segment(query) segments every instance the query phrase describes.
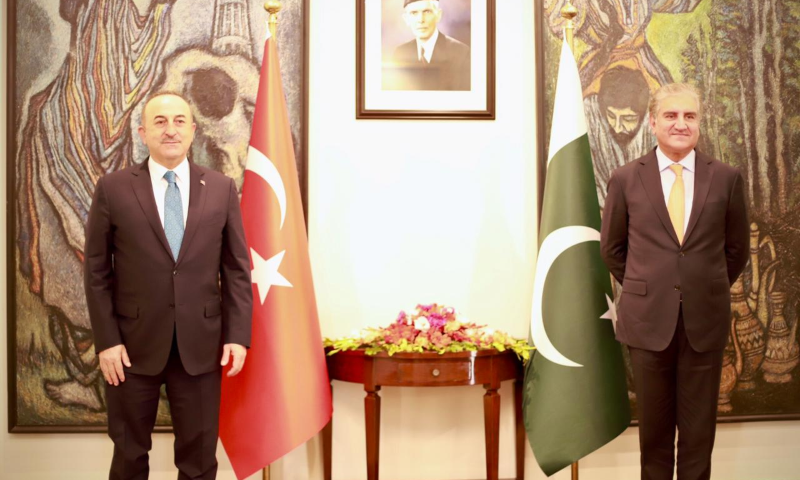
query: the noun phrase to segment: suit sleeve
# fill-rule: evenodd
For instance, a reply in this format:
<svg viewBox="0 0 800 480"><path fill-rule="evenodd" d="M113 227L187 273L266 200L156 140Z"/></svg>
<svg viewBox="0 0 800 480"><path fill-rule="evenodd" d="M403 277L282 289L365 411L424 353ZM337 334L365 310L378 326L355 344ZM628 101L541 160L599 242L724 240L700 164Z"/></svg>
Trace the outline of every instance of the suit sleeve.
<svg viewBox="0 0 800 480"><path fill-rule="evenodd" d="M236 187L234 182L231 178L227 220L223 235L221 258L222 322L223 320L223 340L226 344L233 343L249 347L251 339L252 305L252 289L250 269L250 262Z"/></svg>
<svg viewBox="0 0 800 480"><path fill-rule="evenodd" d="M119 328L113 312L113 234L110 217L110 209L102 177L96 185L85 230L84 263L84 284L87 303L94 338L95 352L100 352L114 346L122 344Z"/></svg>
<svg viewBox="0 0 800 480"><path fill-rule="evenodd" d="M749 257L749 227L744 190L744 181L741 174L737 171L731 191L726 217L725 251L728 275L730 283L734 283L744 269Z"/></svg>
<svg viewBox="0 0 800 480"><path fill-rule="evenodd" d="M458 44L455 46L459 47L456 51L455 63L456 67L454 71L456 77L454 80L455 83L454 90L470 90L472 85L471 78L471 65L470 50L468 46Z"/></svg>
<svg viewBox="0 0 800 480"><path fill-rule="evenodd" d="M608 189L603 214L601 230L601 255L610 272L618 282L622 283L624 277L626 264L628 240L628 216L626 200L615 171L608 182Z"/></svg>

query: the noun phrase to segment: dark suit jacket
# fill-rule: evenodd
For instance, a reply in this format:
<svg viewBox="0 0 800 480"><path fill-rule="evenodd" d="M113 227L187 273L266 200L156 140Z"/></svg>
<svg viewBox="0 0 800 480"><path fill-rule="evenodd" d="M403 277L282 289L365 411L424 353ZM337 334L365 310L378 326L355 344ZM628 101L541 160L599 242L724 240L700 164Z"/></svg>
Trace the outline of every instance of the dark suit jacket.
<svg viewBox="0 0 800 480"><path fill-rule="evenodd" d="M743 178L735 168L697 152L693 204L683 245L679 244L670 220L663 194L655 149L646 155L616 170L609 181L603 216L601 236L601 253L612 274L622 285L616 333L618 341L637 348L660 351L668 346L674 334L681 305L687 337L693 349L700 352L724 348L730 323L730 286L742 272L748 259L749 231L745 203Z"/></svg>
<svg viewBox="0 0 800 480"><path fill-rule="evenodd" d="M419 62L416 39L401 45L395 50L392 60L391 66L385 66L383 70L383 90L432 90L469 91L471 86L470 49L466 44L444 34L440 31L429 63Z"/></svg>
<svg viewBox="0 0 800 480"><path fill-rule="evenodd" d="M217 172L190 163L190 197L185 231L177 263L173 259L158 213L146 161L106 175L97 182L86 228L85 261L85 287L88 307L97 352L119 344L125 345L132 364L131 373L153 375L159 373L167 363L175 330L181 360L187 372L196 375L219 369L222 342L250 346L252 299L249 256L246 245L237 192L233 180Z"/></svg>

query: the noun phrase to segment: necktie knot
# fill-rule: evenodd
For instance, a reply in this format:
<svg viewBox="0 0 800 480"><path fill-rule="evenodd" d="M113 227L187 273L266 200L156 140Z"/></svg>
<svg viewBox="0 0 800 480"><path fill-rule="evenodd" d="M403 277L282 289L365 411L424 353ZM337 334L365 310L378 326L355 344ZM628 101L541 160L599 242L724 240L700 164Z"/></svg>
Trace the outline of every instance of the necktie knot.
<svg viewBox="0 0 800 480"><path fill-rule="evenodd" d="M172 185L176 183L176 175L174 171L169 170L164 174L164 178L167 180L168 184Z"/></svg>
<svg viewBox="0 0 800 480"><path fill-rule="evenodd" d="M674 164L675 165L670 165L669 168L675 173L676 177L682 177L682 172L684 167L682 165Z"/></svg>

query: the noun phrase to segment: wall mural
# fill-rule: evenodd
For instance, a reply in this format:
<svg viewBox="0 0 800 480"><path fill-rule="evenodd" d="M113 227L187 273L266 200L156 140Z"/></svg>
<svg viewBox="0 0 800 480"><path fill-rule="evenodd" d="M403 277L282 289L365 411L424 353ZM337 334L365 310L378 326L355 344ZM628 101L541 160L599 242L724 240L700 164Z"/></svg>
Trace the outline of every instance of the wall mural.
<svg viewBox="0 0 800 480"><path fill-rule="evenodd" d="M800 346L798 342L798 307L800 300L800 195L800 91L800 2L782 0L572 0L579 13L576 19L575 42L600 202L602 207L611 170L640 156L657 144L647 124L648 94L667 82L684 81L697 85L703 96L703 111L699 149L740 169L745 178L751 224L751 260L742 277L732 287L731 333L724 355L718 410L721 421L790 418L800 418ZM544 70L545 106L538 112L547 127L542 141L547 143L563 21L559 13L566 0L539 0L538 5L544 36Z"/></svg>
<svg viewBox="0 0 800 480"><path fill-rule="evenodd" d="M165 89L180 92L190 99L198 128L190 155L195 162L230 175L241 186L246 159L268 16L257 0L218 0L203 2L184 0L11 0L9 21L16 29L15 54L10 59L14 79L9 86L15 102L8 106L8 138L16 147L14 157L8 159L8 177L16 182L9 205L9 312L9 364L15 373L10 376L10 427L15 431L58 431L103 428L105 421L104 385L95 354L83 290L83 259L84 227L96 180L106 173L146 160L148 152L135 133L147 93ZM304 177L303 127L304 93L304 0L284 0L278 26L283 78L300 178ZM162 401L157 425L169 425L168 409Z"/></svg>

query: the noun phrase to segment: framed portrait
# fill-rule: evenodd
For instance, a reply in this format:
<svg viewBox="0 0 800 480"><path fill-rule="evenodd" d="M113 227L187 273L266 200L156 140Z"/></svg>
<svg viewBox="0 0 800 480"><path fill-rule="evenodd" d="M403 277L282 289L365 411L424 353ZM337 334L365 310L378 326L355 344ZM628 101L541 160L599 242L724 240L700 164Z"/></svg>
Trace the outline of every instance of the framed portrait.
<svg viewBox="0 0 800 480"><path fill-rule="evenodd" d="M185 0L8 0L8 7L7 180L7 251L9 431L25 433L106 431L105 385L98 366L83 288L84 228L96 181L103 175L146 160L148 153L136 132L146 96L160 90L176 91L189 99L197 129L189 155L192 162L230 175L241 189L265 40L267 14L260 0L220 0L204 2ZM308 0L285 0L279 17L278 36L283 79L302 191L305 184L306 106L306 32ZM156 427L162 431L171 429L166 396L162 395Z"/></svg>
<svg viewBox="0 0 800 480"><path fill-rule="evenodd" d="M356 119L466 119L491 120L495 118L495 0L356 0L357 39L356 44L356 74L357 94Z"/></svg>
<svg viewBox="0 0 800 480"><path fill-rule="evenodd" d="M584 107L600 203L603 207L611 171L649 152L657 143L648 126L647 104L650 94L663 85L674 82L693 83L701 93L702 112L698 150L739 169L745 181L750 227L750 261L732 289L728 345L724 349L720 391L717 404L718 422L800 419L800 197L792 193L800 188L796 159L800 153L800 102L786 100L799 98L800 43L800 9L779 0L749 1L707 0L658 1L646 0L572 0L579 12L575 20L574 40L583 92ZM539 105L538 134L540 173L546 160L562 32L565 22L559 14L567 0L537 0L537 78ZM632 373L628 364L629 396L635 404Z"/></svg>

